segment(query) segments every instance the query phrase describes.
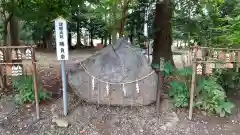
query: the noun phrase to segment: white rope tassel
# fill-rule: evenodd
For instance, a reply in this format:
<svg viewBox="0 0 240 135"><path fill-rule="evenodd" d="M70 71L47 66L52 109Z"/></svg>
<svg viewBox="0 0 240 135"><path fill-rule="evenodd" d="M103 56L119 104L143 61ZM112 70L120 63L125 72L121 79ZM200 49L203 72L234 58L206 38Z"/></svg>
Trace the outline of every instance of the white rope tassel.
<svg viewBox="0 0 240 135"><path fill-rule="evenodd" d="M96 78L92 77L92 91L94 91L95 87L95 79Z"/></svg>
<svg viewBox="0 0 240 135"><path fill-rule="evenodd" d="M108 83L106 84L107 96L109 96L109 91L110 93L109 88L109 84Z"/></svg>
<svg viewBox="0 0 240 135"><path fill-rule="evenodd" d="M124 96L126 96L126 91L125 86L126 85L122 84L122 88Z"/></svg>
<svg viewBox="0 0 240 135"><path fill-rule="evenodd" d="M138 95L140 91L138 81L136 83L136 91Z"/></svg>

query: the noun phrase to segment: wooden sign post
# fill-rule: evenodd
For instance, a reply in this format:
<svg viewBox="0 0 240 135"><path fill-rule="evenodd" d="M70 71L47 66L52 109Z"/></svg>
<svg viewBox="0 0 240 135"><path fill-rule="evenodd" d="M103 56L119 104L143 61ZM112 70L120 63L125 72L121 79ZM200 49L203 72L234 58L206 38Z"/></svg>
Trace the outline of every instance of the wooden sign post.
<svg viewBox="0 0 240 135"><path fill-rule="evenodd" d="M62 18L63 17L59 17L55 19L55 28L56 42L56 46L57 60L59 60L61 65L61 74L62 78L63 102L64 114L66 117L68 110L68 102L67 95L68 97L67 88L66 70L65 68L65 61L68 60L69 56L68 49L68 45L67 28L67 23L66 19Z"/></svg>

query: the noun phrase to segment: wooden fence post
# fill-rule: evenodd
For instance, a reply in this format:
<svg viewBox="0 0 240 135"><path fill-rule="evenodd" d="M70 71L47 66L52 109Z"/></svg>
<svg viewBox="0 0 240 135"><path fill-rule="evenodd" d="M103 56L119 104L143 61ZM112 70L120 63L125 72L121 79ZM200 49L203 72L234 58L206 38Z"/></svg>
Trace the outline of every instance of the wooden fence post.
<svg viewBox="0 0 240 135"><path fill-rule="evenodd" d="M197 65L196 60L196 53L198 52L194 51L192 65L192 79L191 83L190 96L189 112L189 117L190 121L192 118L193 108L194 94L195 85L196 81L195 83L196 79L196 63Z"/></svg>
<svg viewBox="0 0 240 135"><path fill-rule="evenodd" d="M156 112L159 113L160 113L160 104L161 96L163 85L163 78L162 71L164 71L164 58L160 57L162 58L160 58L159 69L155 69L157 70L158 80L157 87L157 91L156 106Z"/></svg>

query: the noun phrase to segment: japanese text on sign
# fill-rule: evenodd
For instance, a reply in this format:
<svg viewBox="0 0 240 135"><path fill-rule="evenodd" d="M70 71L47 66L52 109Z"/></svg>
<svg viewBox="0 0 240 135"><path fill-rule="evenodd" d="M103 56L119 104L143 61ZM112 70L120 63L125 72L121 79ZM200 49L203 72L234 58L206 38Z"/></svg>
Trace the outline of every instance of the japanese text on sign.
<svg viewBox="0 0 240 135"><path fill-rule="evenodd" d="M55 21L55 27L56 39L57 59L60 60L68 60L68 43L67 38L68 40L67 35L67 24L65 19L61 18L57 18Z"/></svg>

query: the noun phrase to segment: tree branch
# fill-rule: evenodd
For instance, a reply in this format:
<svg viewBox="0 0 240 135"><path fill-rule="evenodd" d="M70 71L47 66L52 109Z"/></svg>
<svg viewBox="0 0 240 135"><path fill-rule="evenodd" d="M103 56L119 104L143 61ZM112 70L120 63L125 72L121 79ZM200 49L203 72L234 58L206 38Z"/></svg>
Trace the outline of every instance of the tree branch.
<svg viewBox="0 0 240 135"><path fill-rule="evenodd" d="M10 13L9 15L4 22L4 23L8 23L12 17L13 15L13 13Z"/></svg>

